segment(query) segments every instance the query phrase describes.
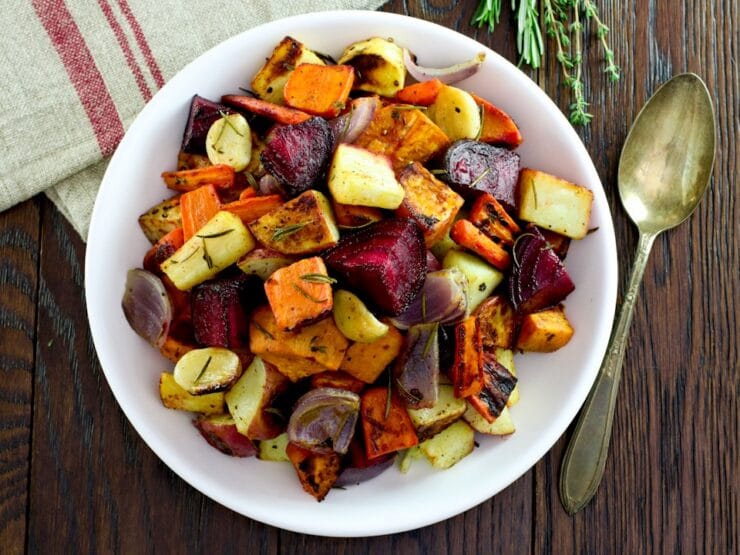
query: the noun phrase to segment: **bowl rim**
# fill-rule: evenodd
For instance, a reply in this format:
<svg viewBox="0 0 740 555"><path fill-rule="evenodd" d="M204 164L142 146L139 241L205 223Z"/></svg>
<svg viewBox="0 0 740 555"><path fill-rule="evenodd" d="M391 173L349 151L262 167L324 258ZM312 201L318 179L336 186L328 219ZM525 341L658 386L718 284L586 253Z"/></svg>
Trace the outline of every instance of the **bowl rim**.
<svg viewBox="0 0 740 555"><path fill-rule="evenodd" d="M386 525L373 528L360 525L338 529L329 525L308 527L299 522L276 518L273 510L266 511L253 506L246 510L231 499L198 480L187 463L167 451L160 442L160 434L120 401L120 375L105 368L114 368L117 360L111 360L105 350L98 349L98 345L104 344L105 315L102 307L87 301L87 311L92 336L104 375L119 406L138 434L155 454L177 475L201 493L240 514L267 524L300 533L339 537L365 537L402 532L439 522L468 510L494 496L532 468L552 447L574 418L586 398L596 377L600 364L592 365L589 373L580 380L564 410L555 415L525 463L499 481L502 485L482 491L477 495L437 511L433 517L407 515ZM134 140L140 128L167 95L167 91L175 87L201 59L211 56L254 33L264 33L274 28L283 28L299 21L302 27L312 23L324 25L347 18L417 27L485 51L486 55L514 69L527 79L541 102L551 111L555 112L570 139L569 148L574 148L578 158L583 160L592 187L598 184L601 190L594 193L605 197L605 191L591 158L579 137L555 104L533 81L504 58L484 45L465 35L432 22L398 14L363 10L330 10L280 19L257 26L230 37L202 54L186 65L161 88L141 111L129 128L111 160L103 180L92 214L85 268L86 299L96 299L102 286L87 278L96 275L95 261L103 246L95 241L96 233L105 223L101 199L105 196L112 185L110 173L123 164L123 154L128 143ZM600 227L606 236L606 246L608 250L607 267L604 272L607 310L605 316L611 329L616 303L618 276L616 243L612 218L606 202L606 210ZM602 334L598 339L591 358L601 360L606 351L609 334Z"/></svg>

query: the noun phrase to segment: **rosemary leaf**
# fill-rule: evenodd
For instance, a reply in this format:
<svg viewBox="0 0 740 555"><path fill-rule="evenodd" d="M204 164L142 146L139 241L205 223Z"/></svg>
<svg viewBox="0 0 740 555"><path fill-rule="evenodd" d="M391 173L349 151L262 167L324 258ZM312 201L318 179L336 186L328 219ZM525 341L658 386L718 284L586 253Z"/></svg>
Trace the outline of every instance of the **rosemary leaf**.
<svg viewBox="0 0 740 555"><path fill-rule="evenodd" d="M295 283L291 283L292 287L303 296L309 300L318 304L327 302L327 299L319 299L309 293L303 288L299 285Z"/></svg>
<svg viewBox="0 0 740 555"><path fill-rule="evenodd" d="M253 321L254 326L262 333L267 337L272 340L276 340L273 334L271 333L266 329L259 323L257 321Z"/></svg>
<svg viewBox="0 0 740 555"><path fill-rule="evenodd" d="M233 229L229 229L221 232L217 232L212 234L204 235L197 234L196 236L202 239L209 239L221 237L226 235L234 231Z"/></svg>
<svg viewBox="0 0 740 555"><path fill-rule="evenodd" d="M194 381L195 384L198 384L205 373L213 357L209 356L201 370L198 375Z"/></svg>
<svg viewBox="0 0 740 555"><path fill-rule="evenodd" d="M279 241L287 237L296 233L308 225L308 222L300 222L302 223L292 224L284 227L276 228L273 234L272 239L274 241Z"/></svg>
<svg viewBox="0 0 740 555"><path fill-rule="evenodd" d="M312 283L320 283L333 284L337 283L337 280L327 275L318 273L311 273L309 274L305 274L299 277L303 280Z"/></svg>

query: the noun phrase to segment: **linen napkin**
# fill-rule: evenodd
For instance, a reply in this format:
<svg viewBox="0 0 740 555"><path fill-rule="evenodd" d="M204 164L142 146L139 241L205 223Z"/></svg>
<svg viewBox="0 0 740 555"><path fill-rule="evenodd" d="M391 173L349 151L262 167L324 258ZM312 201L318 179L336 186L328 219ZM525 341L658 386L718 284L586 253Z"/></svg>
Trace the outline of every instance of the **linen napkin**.
<svg viewBox="0 0 740 555"><path fill-rule="evenodd" d="M156 0L5 0L0 16L3 31L0 36L0 212L44 191L84 239L87 234L93 204L109 158L137 114L158 89L181 68L201 53L229 37L257 25L290 15L335 9L376 9L387 0L214 0L208 1Z"/></svg>

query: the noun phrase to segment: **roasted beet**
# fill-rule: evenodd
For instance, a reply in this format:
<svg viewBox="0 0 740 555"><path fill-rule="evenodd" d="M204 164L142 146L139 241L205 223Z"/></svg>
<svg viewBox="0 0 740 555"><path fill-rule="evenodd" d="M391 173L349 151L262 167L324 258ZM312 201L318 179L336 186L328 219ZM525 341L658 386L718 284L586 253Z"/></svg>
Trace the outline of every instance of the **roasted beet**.
<svg viewBox="0 0 740 555"><path fill-rule="evenodd" d="M286 196L292 198L309 189L324 174L333 146L333 137L330 127L323 118L315 117L304 122L293 125L276 125L267 136L265 147L260 156L265 169L276 178Z"/></svg>
<svg viewBox="0 0 740 555"><path fill-rule="evenodd" d="M531 313L558 304L576 288L558 255L550 248L543 235L537 228L532 227L519 237L513 248L514 262L508 282L509 295L514 308L520 313Z"/></svg>
<svg viewBox="0 0 740 555"><path fill-rule="evenodd" d="M197 95L192 98L190 111L186 126L183 135L181 150L190 153L201 154L206 155L205 141L208 131L211 125L221 117L221 113L233 114L233 110L221 104L213 102Z"/></svg>
<svg viewBox="0 0 740 555"><path fill-rule="evenodd" d="M387 219L369 225L341 238L337 246L330 250L325 257L326 264L352 288L372 302L382 311L391 315L399 314L408 308L423 286L426 274L426 249L422 232L412 219Z"/></svg>
<svg viewBox="0 0 740 555"><path fill-rule="evenodd" d="M248 323L246 313L251 303L247 294L251 280L250 276L242 275L237 277L223 278L207 281L193 288L191 299L192 319L196 340L200 345L234 348L246 345L248 341Z"/></svg>
<svg viewBox="0 0 740 555"><path fill-rule="evenodd" d="M426 262L427 272L432 272L437 271L442 269L442 266L440 262L434 255L431 251L427 251L426 256Z"/></svg>
<svg viewBox="0 0 740 555"><path fill-rule="evenodd" d="M473 198L477 192L487 192L493 195L508 211L513 212L515 208L515 196L520 166L520 160L519 155L511 151L474 140L457 140L447 150L443 158L443 168L445 172L442 176L450 185L455 190L467 198Z"/></svg>
<svg viewBox="0 0 740 555"><path fill-rule="evenodd" d="M487 421L491 422L500 415L507 401L517 382L517 378L512 375L504 366L500 364L492 354L484 353L481 358L481 370L483 378L483 389L478 393L468 399L473 406Z"/></svg>

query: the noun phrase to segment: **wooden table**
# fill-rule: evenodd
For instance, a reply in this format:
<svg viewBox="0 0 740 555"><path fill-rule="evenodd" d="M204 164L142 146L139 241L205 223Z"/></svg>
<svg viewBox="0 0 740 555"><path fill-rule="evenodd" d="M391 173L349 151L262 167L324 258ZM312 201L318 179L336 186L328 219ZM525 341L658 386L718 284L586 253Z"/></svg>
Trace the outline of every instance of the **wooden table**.
<svg viewBox="0 0 740 555"><path fill-rule="evenodd" d="M83 280L85 245L50 202L40 195L0 216L0 552L168 552L363 553L696 552L732 553L740 551L740 487L738 406L739 224L735 189L738 173L738 3L733 0L600 1L623 77L617 85L608 87L599 71L596 44L588 44L587 90L596 120L581 134L605 185L616 227L622 287L636 241L636 231L620 207L616 189L616 168L622 142L639 108L659 84L678 72L694 71L704 78L711 92L718 118L718 145L713 184L692 220L657 240L636 311L604 481L594 501L576 517L569 517L560 506L557 484L567 433L537 465L496 497L452 519L412 532L371 539L330 539L294 534L255 522L227 510L186 485L155 456L132 429L113 398L96 359L86 319ZM476 38L515 62L512 28L506 23L493 36L468 25L476 1L393 1L384 9L438 22ZM568 106L554 59L544 69L529 73L563 109ZM504 1L503 21L510 22L509 2Z"/></svg>

